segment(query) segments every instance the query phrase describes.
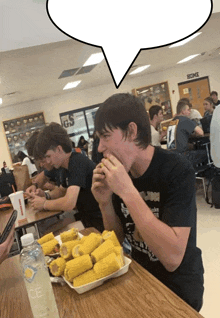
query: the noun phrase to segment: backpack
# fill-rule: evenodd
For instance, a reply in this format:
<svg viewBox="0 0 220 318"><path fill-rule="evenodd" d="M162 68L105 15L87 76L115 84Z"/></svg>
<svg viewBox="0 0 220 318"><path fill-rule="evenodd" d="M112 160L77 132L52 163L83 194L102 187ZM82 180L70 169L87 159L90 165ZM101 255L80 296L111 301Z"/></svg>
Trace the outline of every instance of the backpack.
<svg viewBox="0 0 220 318"><path fill-rule="evenodd" d="M220 169L214 167L213 174L212 178L209 179L209 182L206 191L206 202L211 205L212 208L213 206L217 209L220 209ZM211 203L208 196L210 195L208 193L210 186L212 186L211 201Z"/></svg>
<svg viewBox="0 0 220 318"><path fill-rule="evenodd" d="M0 176L0 191L1 197L5 197L14 192L15 186L15 179L13 174L11 173L5 173L1 175Z"/></svg>

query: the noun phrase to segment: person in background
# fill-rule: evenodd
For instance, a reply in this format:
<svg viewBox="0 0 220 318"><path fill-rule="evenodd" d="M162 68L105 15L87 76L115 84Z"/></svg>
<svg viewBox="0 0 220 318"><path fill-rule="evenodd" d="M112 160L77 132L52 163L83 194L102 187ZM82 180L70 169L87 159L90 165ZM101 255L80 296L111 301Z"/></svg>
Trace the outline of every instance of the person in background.
<svg viewBox="0 0 220 318"><path fill-rule="evenodd" d="M220 105L220 100L218 100L218 93L216 91L212 91L210 94L210 96L213 100L214 106L216 106Z"/></svg>
<svg viewBox="0 0 220 318"><path fill-rule="evenodd" d="M1 169L2 173L10 173L10 171L8 167L7 166L6 162L4 160L3 162L3 167Z"/></svg>
<svg viewBox="0 0 220 318"><path fill-rule="evenodd" d="M188 117L189 119L193 120L198 123L199 123L199 121L202 117L202 116L198 110L193 108L193 107L188 98L181 98L180 101L186 101L188 104L190 109L190 113Z"/></svg>
<svg viewBox="0 0 220 318"><path fill-rule="evenodd" d="M151 129L151 144L154 146L161 146L161 140L165 137L167 133L166 131L162 131L160 134L158 130L160 124L163 120L163 111L161 106L157 105L154 105L149 108L149 113Z"/></svg>
<svg viewBox="0 0 220 318"><path fill-rule="evenodd" d="M77 148L78 147L88 155L88 141L85 140L84 136L81 136L78 142Z"/></svg>
<svg viewBox="0 0 220 318"><path fill-rule="evenodd" d="M7 259L13 243L14 242L14 238L15 224L12 228L10 233L6 240L1 244L0 245L0 264L6 259Z"/></svg>
<svg viewBox="0 0 220 318"><path fill-rule="evenodd" d="M72 143L72 151L74 152L86 154L83 152L82 152L81 148L75 146L75 142L73 140Z"/></svg>
<svg viewBox="0 0 220 318"><path fill-rule="evenodd" d="M142 101L138 98L130 94L115 94L109 98L101 105L96 113L95 124L95 130L100 139L98 151L103 153L104 157L93 173L92 191L99 204L103 217L104 225L106 230L114 230L120 242L127 238L132 247L131 257L146 269L181 298L198 311L202 308L204 287L203 282L203 275L204 271L200 249L196 247L196 208L195 185L195 173L188 160L176 153L151 145L151 133L149 119Z"/></svg>
<svg viewBox="0 0 220 318"><path fill-rule="evenodd" d="M104 228L101 214L98 205L91 192L92 176L95 165L88 157L76 152L72 152L72 143L65 129L57 123L51 123L42 130L39 135L34 148L34 157L37 161L38 158L45 158L46 162L58 171L60 186L56 188L56 197L54 194L51 198L40 197L32 193L30 194L31 198L31 206L36 210L61 210L66 211L74 209L76 206L80 217L80 219L85 227L94 227L102 232Z"/></svg>
<svg viewBox="0 0 220 318"><path fill-rule="evenodd" d="M211 115L211 117L213 113L215 108L213 100L211 97L208 97L204 99L203 105L205 110L204 117L209 116Z"/></svg>
<svg viewBox="0 0 220 318"><path fill-rule="evenodd" d="M29 173L30 178L31 178L37 175L38 173L37 168L34 162L33 158L30 157L25 154L24 152L20 151L19 151L17 155L17 159L18 157L19 161L22 161L22 165L27 165Z"/></svg>

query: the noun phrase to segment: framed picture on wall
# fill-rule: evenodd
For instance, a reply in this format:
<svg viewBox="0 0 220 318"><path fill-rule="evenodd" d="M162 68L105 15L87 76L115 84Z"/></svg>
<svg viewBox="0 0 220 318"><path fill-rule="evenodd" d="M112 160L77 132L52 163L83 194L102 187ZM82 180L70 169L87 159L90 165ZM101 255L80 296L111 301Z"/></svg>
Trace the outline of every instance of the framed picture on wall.
<svg viewBox="0 0 220 318"><path fill-rule="evenodd" d="M3 121L3 125L5 134L11 157L13 163L17 162L16 154L20 151L26 152L25 144L27 141L35 131L39 131L41 128L45 126L44 112L40 112L34 114L28 115L21 117L16 118L5 121Z"/></svg>
<svg viewBox="0 0 220 318"><path fill-rule="evenodd" d="M163 82L156 84L145 86L139 88L135 88L132 90L132 94L142 99L144 103L146 110L148 111L151 106L155 105L159 105L161 106L163 110L164 120L169 119L173 117L172 110L171 102L170 98L168 82L166 81L167 82Z"/></svg>
<svg viewBox="0 0 220 318"><path fill-rule="evenodd" d="M94 105L78 109L69 111L62 113L59 114L60 116L61 125L66 129L70 139L75 143L76 147L81 136L83 136L87 142L92 135L93 135L94 129L94 123L96 111L97 111L100 105L101 104L97 104L95 105Z"/></svg>

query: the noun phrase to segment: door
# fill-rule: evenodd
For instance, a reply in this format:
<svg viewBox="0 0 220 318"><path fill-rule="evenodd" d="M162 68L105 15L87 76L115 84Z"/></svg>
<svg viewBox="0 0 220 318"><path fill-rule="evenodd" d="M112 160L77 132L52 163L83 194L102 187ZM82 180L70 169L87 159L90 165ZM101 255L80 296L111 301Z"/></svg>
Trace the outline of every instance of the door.
<svg viewBox="0 0 220 318"><path fill-rule="evenodd" d="M178 84L180 98L188 98L192 104L192 107L200 112L203 117L204 113L204 109L203 102L206 97L210 96L210 90L209 79L208 77L204 77L202 78L190 81L184 82Z"/></svg>

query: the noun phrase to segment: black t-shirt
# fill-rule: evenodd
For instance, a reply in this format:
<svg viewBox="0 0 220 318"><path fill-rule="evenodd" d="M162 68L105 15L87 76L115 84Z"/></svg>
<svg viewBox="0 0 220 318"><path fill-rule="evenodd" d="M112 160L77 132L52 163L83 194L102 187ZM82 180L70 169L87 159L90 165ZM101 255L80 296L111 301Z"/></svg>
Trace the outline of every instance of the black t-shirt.
<svg viewBox="0 0 220 318"><path fill-rule="evenodd" d="M79 186L80 190L77 201L76 205L78 210L80 214L80 218L86 227L96 227L100 232L104 230L101 213L97 202L92 194L91 190L93 171L95 167L95 163L86 156L80 153L72 152L71 157L70 155L68 170L63 168L55 169L59 171L54 172L56 180L58 180L60 186L61 184L64 188L68 188L70 186Z"/></svg>
<svg viewBox="0 0 220 318"><path fill-rule="evenodd" d="M132 247L132 257L145 268L188 303L197 310L201 309L203 290L203 267L200 249L196 247L196 212L195 189L195 173L189 162L183 157L155 146L155 152L149 167L141 177L132 179L134 185L138 190L141 196L156 217L171 227L191 227L189 238L185 254L182 262L178 268L173 272L168 272L155 255L151 252L146 243L137 241L133 237L135 229L135 225L123 201L116 195L113 196L113 202L115 210L121 221L125 235Z"/></svg>
<svg viewBox="0 0 220 318"><path fill-rule="evenodd" d="M188 150L188 143L189 137L193 132L195 128L197 125L195 122L188 118L184 116L176 116L174 119L174 120L179 119L179 122L177 126L176 137L176 150L181 153L184 152Z"/></svg>
<svg viewBox="0 0 220 318"><path fill-rule="evenodd" d="M50 181L55 182L58 187L61 185L62 185L62 170L65 168L61 168L57 169L53 168L53 169L49 171L50 170L44 170L44 173L47 178L49 178Z"/></svg>

